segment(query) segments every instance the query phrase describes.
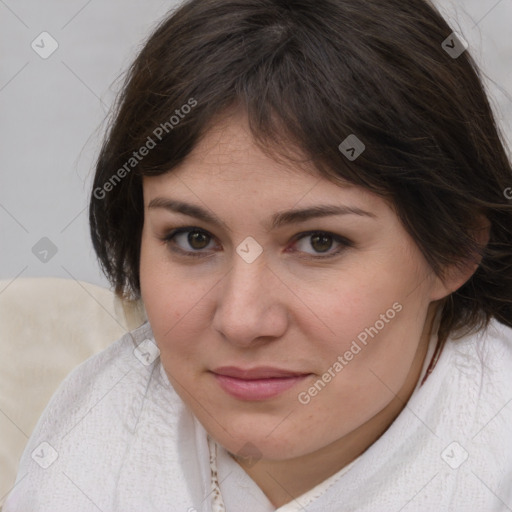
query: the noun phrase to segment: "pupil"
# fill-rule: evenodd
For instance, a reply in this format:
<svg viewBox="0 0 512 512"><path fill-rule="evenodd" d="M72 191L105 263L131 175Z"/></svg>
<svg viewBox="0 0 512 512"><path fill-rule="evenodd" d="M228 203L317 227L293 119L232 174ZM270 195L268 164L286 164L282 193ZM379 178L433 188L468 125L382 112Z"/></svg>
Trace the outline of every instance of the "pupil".
<svg viewBox="0 0 512 512"><path fill-rule="evenodd" d="M201 249L205 247L203 246L208 244L204 244L204 243L207 238L204 233L203 233L196 231L192 231L194 232L190 232L188 236L188 240L191 246L192 247L196 249Z"/></svg>
<svg viewBox="0 0 512 512"><path fill-rule="evenodd" d="M313 235L312 238L312 244L313 248L319 252L324 252L328 251L331 247L332 245L332 241L330 235L320 234L318 235Z"/></svg>

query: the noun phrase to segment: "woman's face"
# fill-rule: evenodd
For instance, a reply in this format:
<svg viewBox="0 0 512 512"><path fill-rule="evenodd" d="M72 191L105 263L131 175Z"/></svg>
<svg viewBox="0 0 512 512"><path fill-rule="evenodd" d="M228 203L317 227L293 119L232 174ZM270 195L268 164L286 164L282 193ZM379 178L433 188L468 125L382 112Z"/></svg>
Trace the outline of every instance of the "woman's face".
<svg viewBox="0 0 512 512"><path fill-rule="evenodd" d="M426 351L426 324L431 302L447 294L387 203L366 190L352 185L341 186L288 165L279 164L266 156L253 144L245 118L240 115L215 125L179 168L161 176L143 178L145 217L142 238L140 272L142 296L166 373L177 392L202 423L206 430L231 453L242 453L250 448L263 458L281 460L311 454L356 431L382 411L400 394L411 394ZM340 210L336 214L319 215L328 208ZM173 229L184 230L172 236Z"/></svg>

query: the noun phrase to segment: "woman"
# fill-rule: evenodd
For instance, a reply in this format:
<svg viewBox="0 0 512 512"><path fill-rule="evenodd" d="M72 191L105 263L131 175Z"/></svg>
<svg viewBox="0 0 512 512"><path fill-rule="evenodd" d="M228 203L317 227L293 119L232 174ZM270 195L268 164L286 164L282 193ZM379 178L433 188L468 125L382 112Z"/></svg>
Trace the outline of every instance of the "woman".
<svg viewBox="0 0 512 512"><path fill-rule="evenodd" d="M152 34L130 69L98 161L90 205L91 236L102 267L120 296L143 299L149 321L76 369L61 386L46 409L24 453L16 485L4 508L9 512L31 510L293 511L512 510L512 206L504 193L512 182L512 171L475 66L464 43L427 1L369 0L191 0L174 11Z"/></svg>

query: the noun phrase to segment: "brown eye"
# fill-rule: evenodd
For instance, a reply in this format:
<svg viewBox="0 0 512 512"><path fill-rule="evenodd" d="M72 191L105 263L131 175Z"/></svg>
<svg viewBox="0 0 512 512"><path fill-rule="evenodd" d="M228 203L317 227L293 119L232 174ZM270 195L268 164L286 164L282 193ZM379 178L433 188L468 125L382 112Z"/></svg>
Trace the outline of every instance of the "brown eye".
<svg viewBox="0 0 512 512"><path fill-rule="evenodd" d="M204 232L198 231L189 231L188 235L187 240L191 247L198 250L203 249L208 245L209 237Z"/></svg>
<svg viewBox="0 0 512 512"><path fill-rule="evenodd" d="M318 252L325 252L329 250L332 246L333 241L333 237L329 235L325 234L316 234L311 236L311 246Z"/></svg>
<svg viewBox="0 0 512 512"><path fill-rule="evenodd" d="M173 230L162 239L172 251L183 255L197 257L204 257L209 255L207 250L209 245L212 240L212 236L202 229L191 227L185 227Z"/></svg>
<svg viewBox="0 0 512 512"><path fill-rule="evenodd" d="M332 233L320 231L313 231L298 235L295 245L298 247L298 252L302 252L308 254L310 258L324 259L336 256L342 252L347 248L353 246L353 243L347 239L338 235ZM334 246L335 250L331 250ZM325 256L321 254L325 252Z"/></svg>
<svg viewBox="0 0 512 512"><path fill-rule="evenodd" d="M294 245L299 247L298 251L294 250L292 252L306 253L306 258L315 259L325 259L337 256L346 249L353 246L353 243L347 239L336 234L322 231L311 231L306 233L302 233L296 236ZM162 239L167 245L170 250L183 256L200 257L206 257L211 256L211 249L215 249L215 247L210 247L210 243L214 241L214 237L204 230L200 228L190 226L173 230ZM331 250L334 246L335 250Z"/></svg>

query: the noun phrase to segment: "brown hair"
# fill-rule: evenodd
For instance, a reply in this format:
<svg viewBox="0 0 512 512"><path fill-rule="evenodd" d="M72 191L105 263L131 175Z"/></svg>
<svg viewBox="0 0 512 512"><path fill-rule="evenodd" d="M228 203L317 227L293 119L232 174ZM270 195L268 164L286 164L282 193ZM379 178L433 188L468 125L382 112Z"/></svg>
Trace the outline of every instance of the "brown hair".
<svg viewBox="0 0 512 512"><path fill-rule="evenodd" d="M283 148L298 147L314 164L322 176L339 183L342 179L366 188L391 201L402 222L437 275L442 276L447 265L467 262L468 254L481 254L482 260L472 277L444 301L438 339L442 345L449 334L464 326L473 329L486 327L492 317L512 327L512 206L503 193L512 185L512 170L476 66L467 50L455 58L442 45L453 31L434 7L422 0L193 0L183 3L159 24L128 71L125 84L116 104L111 125L98 158L90 205L90 225L93 244L103 269L120 296L140 297L139 258L143 221L142 176L167 173L184 160L214 120L232 107L244 108L257 144L270 155L287 157ZM351 162L337 146L352 133L366 145L363 153ZM480 214L490 222L490 241L482 252L473 235Z"/></svg>

